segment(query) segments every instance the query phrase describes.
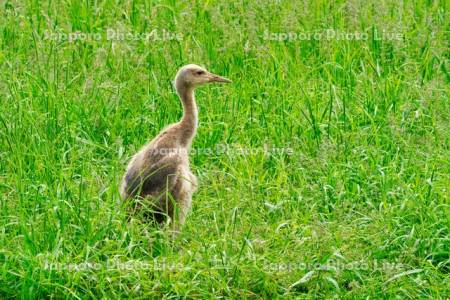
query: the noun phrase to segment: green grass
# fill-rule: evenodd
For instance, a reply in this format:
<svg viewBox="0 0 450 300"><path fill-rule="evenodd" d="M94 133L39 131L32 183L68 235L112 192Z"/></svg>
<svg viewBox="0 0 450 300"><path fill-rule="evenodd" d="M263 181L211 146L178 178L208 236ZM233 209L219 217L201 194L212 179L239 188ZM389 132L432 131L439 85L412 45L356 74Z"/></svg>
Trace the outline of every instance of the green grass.
<svg viewBox="0 0 450 300"><path fill-rule="evenodd" d="M0 6L0 298L186 298L190 299L225 298L362 298L443 299L450 297L449 258L450 115L449 10L447 1L258 1L71 1L5 0ZM118 184L129 157L163 128L181 117L181 108L171 84L178 67L193 62L234 80L233 85L204 87L197 91L200 125L190 164L200 183L191 212L179 238L172 243L166 231L149 226L137 216L127 221L126 210L118 196ZM361 32L367 35L363 40L324 39L276 41L264 39L265 33L314 33L329 30L350 33ZM112 41L105 37L108 28L143 34L156 30L182 34L182 40L146 40ZM58 31L100 35L100 39L68 41L45 36ZM264 155L264 146L292 150ZM401 34L401 39L378 38L381 32ZM228 153L204 150L228 146Z"/></svg>

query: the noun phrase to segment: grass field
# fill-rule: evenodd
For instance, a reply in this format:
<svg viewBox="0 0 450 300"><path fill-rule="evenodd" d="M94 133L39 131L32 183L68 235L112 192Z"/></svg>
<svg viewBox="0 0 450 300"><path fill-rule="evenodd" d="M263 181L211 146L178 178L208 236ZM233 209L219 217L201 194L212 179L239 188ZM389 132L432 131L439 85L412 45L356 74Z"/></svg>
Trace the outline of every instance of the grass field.
<svg viewBox="0 0 450 300"><path fill-rule="evenodd" d="M450 19L447 1L161 1L74 1L2 0L0 8L0 298L178 298L197 299L220 298L247 298L448 299L450 295L450 212L449 205L450 169L449 38ZM233 80L233 84L224 86L212 85L197 90L200 124L191 155L191 167L201 183L181 235L173 242L165 230L153 227L137 216L127 220L126 210L118 195L118 185L129 158L165 126L181 118L181 106L171 83L179 66L194 62Z"/></svg>

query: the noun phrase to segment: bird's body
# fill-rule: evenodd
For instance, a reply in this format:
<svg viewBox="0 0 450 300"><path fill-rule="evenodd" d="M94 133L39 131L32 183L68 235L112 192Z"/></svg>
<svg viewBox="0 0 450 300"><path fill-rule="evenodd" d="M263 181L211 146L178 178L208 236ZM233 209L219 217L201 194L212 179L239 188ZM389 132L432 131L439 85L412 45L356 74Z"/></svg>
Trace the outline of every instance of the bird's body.
<svg viewBox="0 0 450 300"><path fill-rule="evenodd" d="M120 191L122 199L131 199L139 197L149 205L153 212L154 219L160 223L168 217L177 222L176 228L183 224L191 205L192 196L198 185L196 176L190 171L188 154L193 140L196 134L198 121L198 113L194 95L194 87L210 82L230 82L229 80L213 74L196 65L187 65L180 69L175 80L175 87L183 105L183 116L180 122L170 125L133 156L129 163L121 184Z"/></svg>

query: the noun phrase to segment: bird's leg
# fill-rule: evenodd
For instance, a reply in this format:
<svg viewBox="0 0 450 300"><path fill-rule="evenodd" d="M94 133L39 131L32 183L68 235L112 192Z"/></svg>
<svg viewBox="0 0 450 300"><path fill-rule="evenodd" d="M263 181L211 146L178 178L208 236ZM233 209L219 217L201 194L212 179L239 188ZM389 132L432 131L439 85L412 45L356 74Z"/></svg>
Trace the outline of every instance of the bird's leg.
<svg viewBox="0 0 450 300"><path fill-rule="evenodd" d="M174 195L177 200L176 205L173 212L172 227L172 231L175 236L180 232L181 228L185 222L188 213L191 207L193 190L195 189L194 183L196 184L196 178L191 174L187 167L182 168L182 172L179 177L176 186L176 192ZM195 182L191 182L194 180Z"/></svg>
<svg viewBox="0 0 450 300"><path fill-rule="evenodd" d="M172 238L176 238L179 234L181 232L181 228L184 224L189 210L191 205L191 196L189 196L189 199L184 199L185 201L176 206L174 213L174 217L172 220L171 228Z"/></svg>

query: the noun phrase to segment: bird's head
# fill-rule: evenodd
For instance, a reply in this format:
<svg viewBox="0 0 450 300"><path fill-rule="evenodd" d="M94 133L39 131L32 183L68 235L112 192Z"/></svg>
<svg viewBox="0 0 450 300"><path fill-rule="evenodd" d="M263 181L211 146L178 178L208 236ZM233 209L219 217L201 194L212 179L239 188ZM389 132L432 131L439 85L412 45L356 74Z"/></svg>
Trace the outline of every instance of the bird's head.
<svg viewBox="0 0 450 300"><path fill-rule="evenodd" d="M178 87L190 87L194 88L208 83L220 82L218 83L231 83L231 80L212 73L201 67L197 65L193 64L188 64L190 65L186 65L179 69L175 78L175 85Z"/></svg>

